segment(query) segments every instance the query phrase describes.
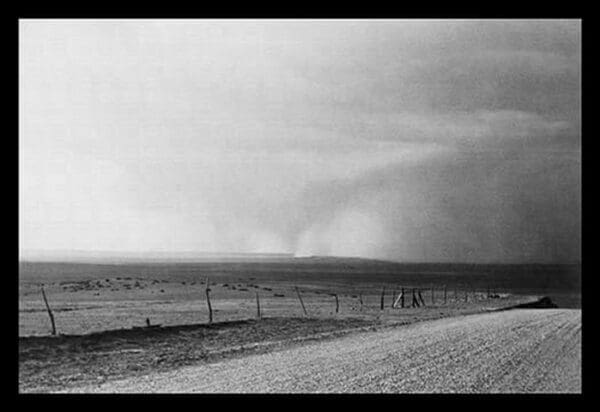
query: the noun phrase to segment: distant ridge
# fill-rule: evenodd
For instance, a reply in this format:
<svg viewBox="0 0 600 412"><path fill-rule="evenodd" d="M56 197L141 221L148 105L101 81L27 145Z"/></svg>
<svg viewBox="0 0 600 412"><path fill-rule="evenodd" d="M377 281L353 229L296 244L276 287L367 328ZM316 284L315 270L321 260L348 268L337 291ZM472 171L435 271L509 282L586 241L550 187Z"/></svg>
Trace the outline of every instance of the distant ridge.
<svg viewBox="0 0 600 412"><path fill-rule="evenodd" d="M312 255L308 256L297 256L292 253L241 253L213 252L165 252L161 251L137 252L64 250L30 250L19 250L19 262L89 263L186 263L219 262L288 262L292 260L297 263L334 264L360 264L383 265L395 265L406 268L411 267L422 269L426 268L437 271L450 267L469 271L477 267L535 267L566 266L581 268L581 262L562 262L558 263L548 262L434 262L402 261L387 259L341 256Z"/></svg>
<svg viewBox="0 0 600 412"><path fill-rule="evenodd" d="M59 250L19 250L19 261L42 262L152 262L158 262L162 261L169 262L189 262L213 260L242 260L265 259L287 259L295 257L290 253L236 253L214 252L165 252L159 251L151 252L127 252L105 251L60 250Z"/></svg>

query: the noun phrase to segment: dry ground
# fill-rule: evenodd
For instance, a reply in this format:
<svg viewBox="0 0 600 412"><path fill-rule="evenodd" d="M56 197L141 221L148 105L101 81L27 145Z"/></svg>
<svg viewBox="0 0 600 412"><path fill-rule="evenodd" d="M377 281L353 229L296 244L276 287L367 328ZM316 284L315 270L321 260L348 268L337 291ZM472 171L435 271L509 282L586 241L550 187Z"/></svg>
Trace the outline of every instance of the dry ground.
<svg viewBox="0 0 600 412"><path fill-rule="evenodd" d="M172 372L154 373L144 376L80 388L73 390L79 392L368 392L410 393L415 392L581 392L581 311L558 309L519 309L488 314L482 314L417 323L413 325L355 334L334 340L314 343L281 351L228 360L216 363L183 368Z"/></svg>
<svg viewBox="0 0 600 412"><path fill-rule="evenodd" d="M43 283L51 306L54 310L58 332L66 334L80 334L145 325L146 317L154 324L174 325L203 323L208 319L204 281L210 278L215 322L242 320L255 317L255 294L259 293L265 317L294 317L303 315L293 287L299 286L311 317L330 317L335 314L335 299L329 294L337 292L340 302L340 316L361 317L366 314L379 315L381 287L386 286L385 306L389 308L394 290L398 293L401 287L422 287L428 307L432 305L429 287L437 287L433 306L453 307L459 311L472 304L485 305L486 289L490 287L503 294L549 296L562 307L577 307L580 293L580 268L567 265L523 265L403 264L363 259L315 258L269 259L242 261L211 261L191 263L138 263L102 264L23 262L19 263L19 336L49 335L51 328L38 286ZM358 296L363 293L365 307L360 311ZM447 304L443 305L443 286L447 285ZM469 303L464 303L464 290L469 292Z"/></svg>
<svg viewBox="0 0 600 412"><path fill-rule="evenodd" d="M307 258L280 261L250 262L211 262L187 264L101 264L21 263L19 271L19 386L21 391L50 391L181 368L296 346L307 340L334 338L354 331L482 312L523 303L548 291L566 291L567 301L578 294L578 273L563 267L523 267L484 265L415 265L352 259ZM426 307L391 309L392 295L397 295L403 285L407 293L406 306L410 306L410 287L422 287ZM49 338L50 324L40 293L42 282L55 316L59 337ZM215 324L207 328L208 313L205 295L205 279L209 277ZM305 319L295 291L296 285L301 291L310 319ZM255 322L257 292L260 298L263 322ZM163 325L158 329L130 329L146 325L147 318L154 324ZM485 295L489 286L500 291L492 300ZM339 313L335 312L333 292L339 297ZM385 286L384 310L380 310L381 290ZM436 286L435 295L431 295L430 286Z"/></svg>
<svg viewBox="0 0 600 412"><path fill-rule="evenodd" d="M226 358L279 349L311 340L328 339L361 330L371 330L428 320L492 310L527 301L521 297L507 297L502 299L483 300L462 305L414 308L357 311L360 316L352 317L348 315L301 318L264 318L260 321L249 319L209 324L181 325L156 328L121 329L82 335L39 336L21 337L19 341L19 385L22 392L43 392L96 382L102 382L129 376L138 376L160 370L172 370L183 366L216 361Z"/></svg>
<svg viewBox="0 0 600 412"><path fill-rule="evenodd" d="M144 326L147 318L154 324L169 326L204 323L208 321L208 311L205 293L205 280L171 280L125 276L91 280L54 282L46 284L45 291L55 316L58 333L72 335ZM381 295L381 286L375 283L353 286L329 284L323 281L309 283L267 280L261 281L249 276L225 280L216 278L210 282L210 292L215 322L247 320L256 317L256 293L259 295L262 315L268 317L302 317L303 312L294 287L299 287L309 316L318 318L347 317L369 319L384 317L403 318L422 317L419 310L391 310L392 296L400 293L400 285L395 289L388 285L384 298L385 311L380 311ZM530 298L522 295L499 294L497 299L487 299L485 290L463 290L459 288L447 287L445 304L443 286L439 285L432 298L430 289L423 289L422 296L426 303L425 312L438 311L446 315L490 307L507 306ZM50 321L37 284L22 283L19 297L19 336L47 336L51 330ZM335 313L335 299L331 293L338 293L339 313ZM411 295L407 286L405 304L410 307ZM362 307L359 297L362 293ZM465 302L465 291L468 295Z"/></svg>

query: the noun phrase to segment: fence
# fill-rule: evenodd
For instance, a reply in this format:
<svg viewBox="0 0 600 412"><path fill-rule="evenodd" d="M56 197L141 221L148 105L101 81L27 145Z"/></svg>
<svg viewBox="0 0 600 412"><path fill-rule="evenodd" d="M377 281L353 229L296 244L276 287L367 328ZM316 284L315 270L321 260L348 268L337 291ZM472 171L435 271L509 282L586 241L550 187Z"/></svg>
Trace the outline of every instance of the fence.
<svg viewBox="0 0 600 412"><path fill-rule="evenodd" d="M452 286L442 285L407 285L385 284L380 286L379 293L376 286L370 285L350 291L346 288L342 291L330 287L312 288L304 288L297 286L288 287L284 305L273 306L274 298L267 296L265 291L262 295L258 290L252 291L244 289L251 298L246 300L242 306L245 318L254 317L258 320L264 319L266 311L277 316L296 316L301 313L306 318L326 314L337 316L352 313L393 313L404 310L438 308L446 306L464 305L474 301L499 297L495 284L481 288L475 288L465 285ZM220 321L231 320L226 311L218 309L224 298L212 299L211 291L213 286L225 286L212 283L207 278L204 283L200 282L198 286L203 286L204 300L199 294L197 302L204 302L207 312L206 322L211 325L215 320L215 311L220 311ZM50 320L53 335L57 335L56 317L42 285L40 292ZM159 327L160 323L156 324L150 315L144 314L145 327ZM255 306L255 316L250 315L250 305ZM282 298L283 294L272 293ZM272 288L265 288L271 292ZM268 309L270 303L272 310Z"/></svg>

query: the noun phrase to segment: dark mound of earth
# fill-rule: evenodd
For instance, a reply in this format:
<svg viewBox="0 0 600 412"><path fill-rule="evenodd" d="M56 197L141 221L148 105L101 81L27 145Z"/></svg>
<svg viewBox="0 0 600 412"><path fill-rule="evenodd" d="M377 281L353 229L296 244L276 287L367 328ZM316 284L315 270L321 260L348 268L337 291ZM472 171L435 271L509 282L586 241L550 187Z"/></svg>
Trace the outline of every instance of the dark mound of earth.
<svg viewBox="0 0 600 412"><path fill-rule="evenodd" d="M541 308L539 309L548 308L558 308L558 304L557 306L549 297L544 297L535 302L527 303L515 306L517 308Z"/></svg>

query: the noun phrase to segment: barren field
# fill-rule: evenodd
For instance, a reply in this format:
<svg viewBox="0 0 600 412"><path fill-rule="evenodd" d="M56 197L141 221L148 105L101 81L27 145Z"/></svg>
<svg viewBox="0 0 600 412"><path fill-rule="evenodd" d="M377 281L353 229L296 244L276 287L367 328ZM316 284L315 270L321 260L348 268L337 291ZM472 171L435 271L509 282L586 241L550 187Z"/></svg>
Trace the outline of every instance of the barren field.
<svg viewBox="0 0 600 412"><path fill-rule="evenodd" d="M581 311L557 309L517 309L506 311L423 322L416 324L354 334L333 340L313 343L280 351L227 360L209 364L78 388L73 392L304 392L359 392L411 393L416 392L458 392L462 393L483 392L581 392Z"/></svg>
<svg viewBox="0 0 600 412"><path fill-rule="evenodd" d="M205 293L206 279L209 278L215 322L247 320L256 317L256 294L259 295L263 315L269 317L296 317L304 315L294 287L300 289L309 317L328 318L332 316L369 318L390 316L413 317L415 312L391 310L392 300L405 288L407 305L411 305L410 288L421 288L426 310L461 313L474 307L480 308L504 306L527 296L549 296L561 307L579 307L580 285L580 267L565 265L480 265L408 264L348 258L299 258L256 261L234 261L187 263L143 263L99 264L24 262L19 265L19 336L44 336L50 333L50 323L40 292L42 283L55 316L58 334L83 334L145 325L148 318L152 324L167 326L204 323L209 319ZM380 310L382 288L385 288L384 311ZM337 294L339 306L337 313L333 294ZM492 292L496 297L489 300L487 292Z"/></svg>
<svg viewBox="0 0 600 412"><path fill-rule="evenodd" d="M503 298L474 301L465 304L414 308L374 310L357 311L355 316L267 317L259 320L251 319L212 323L191 324L150 328L143 327L105 331L81 335L37 336L19 338L19 386L21 392L45 392L156 372L172 370L185 366L219 361L223 359L276 350L304 343L308 341L331 339L359 331L372 330L409 324L422 321L497 310L509 306L532 301L530 297L508 296Z"/></svg>
<svg viewBox="0 0 600 412"><path fill-rule="evenodd" d="M243 357L294 348L312 341L328 341L359 332L373 331L439 319L493 311L525 303L547 295L561 307L579 307L580 268L566 265L480 265L406 264L346 258L279 258L262 260L183 263L135 263L103 264L21 262L19 277L19 391L24 392L49 392L144 376L158 372L172 372L184 367L208 365ZM42 284L54 314L58 336L50 336L51 325L40 291ZM208 278L214 322L209 325L206 286ZM412 304L412 290L420 294L418 307ZM261 320L257 319L257 295L260 300ZM301 293L306 315L296 292ZM404 301L397 298L404 289Z"/></svg>

